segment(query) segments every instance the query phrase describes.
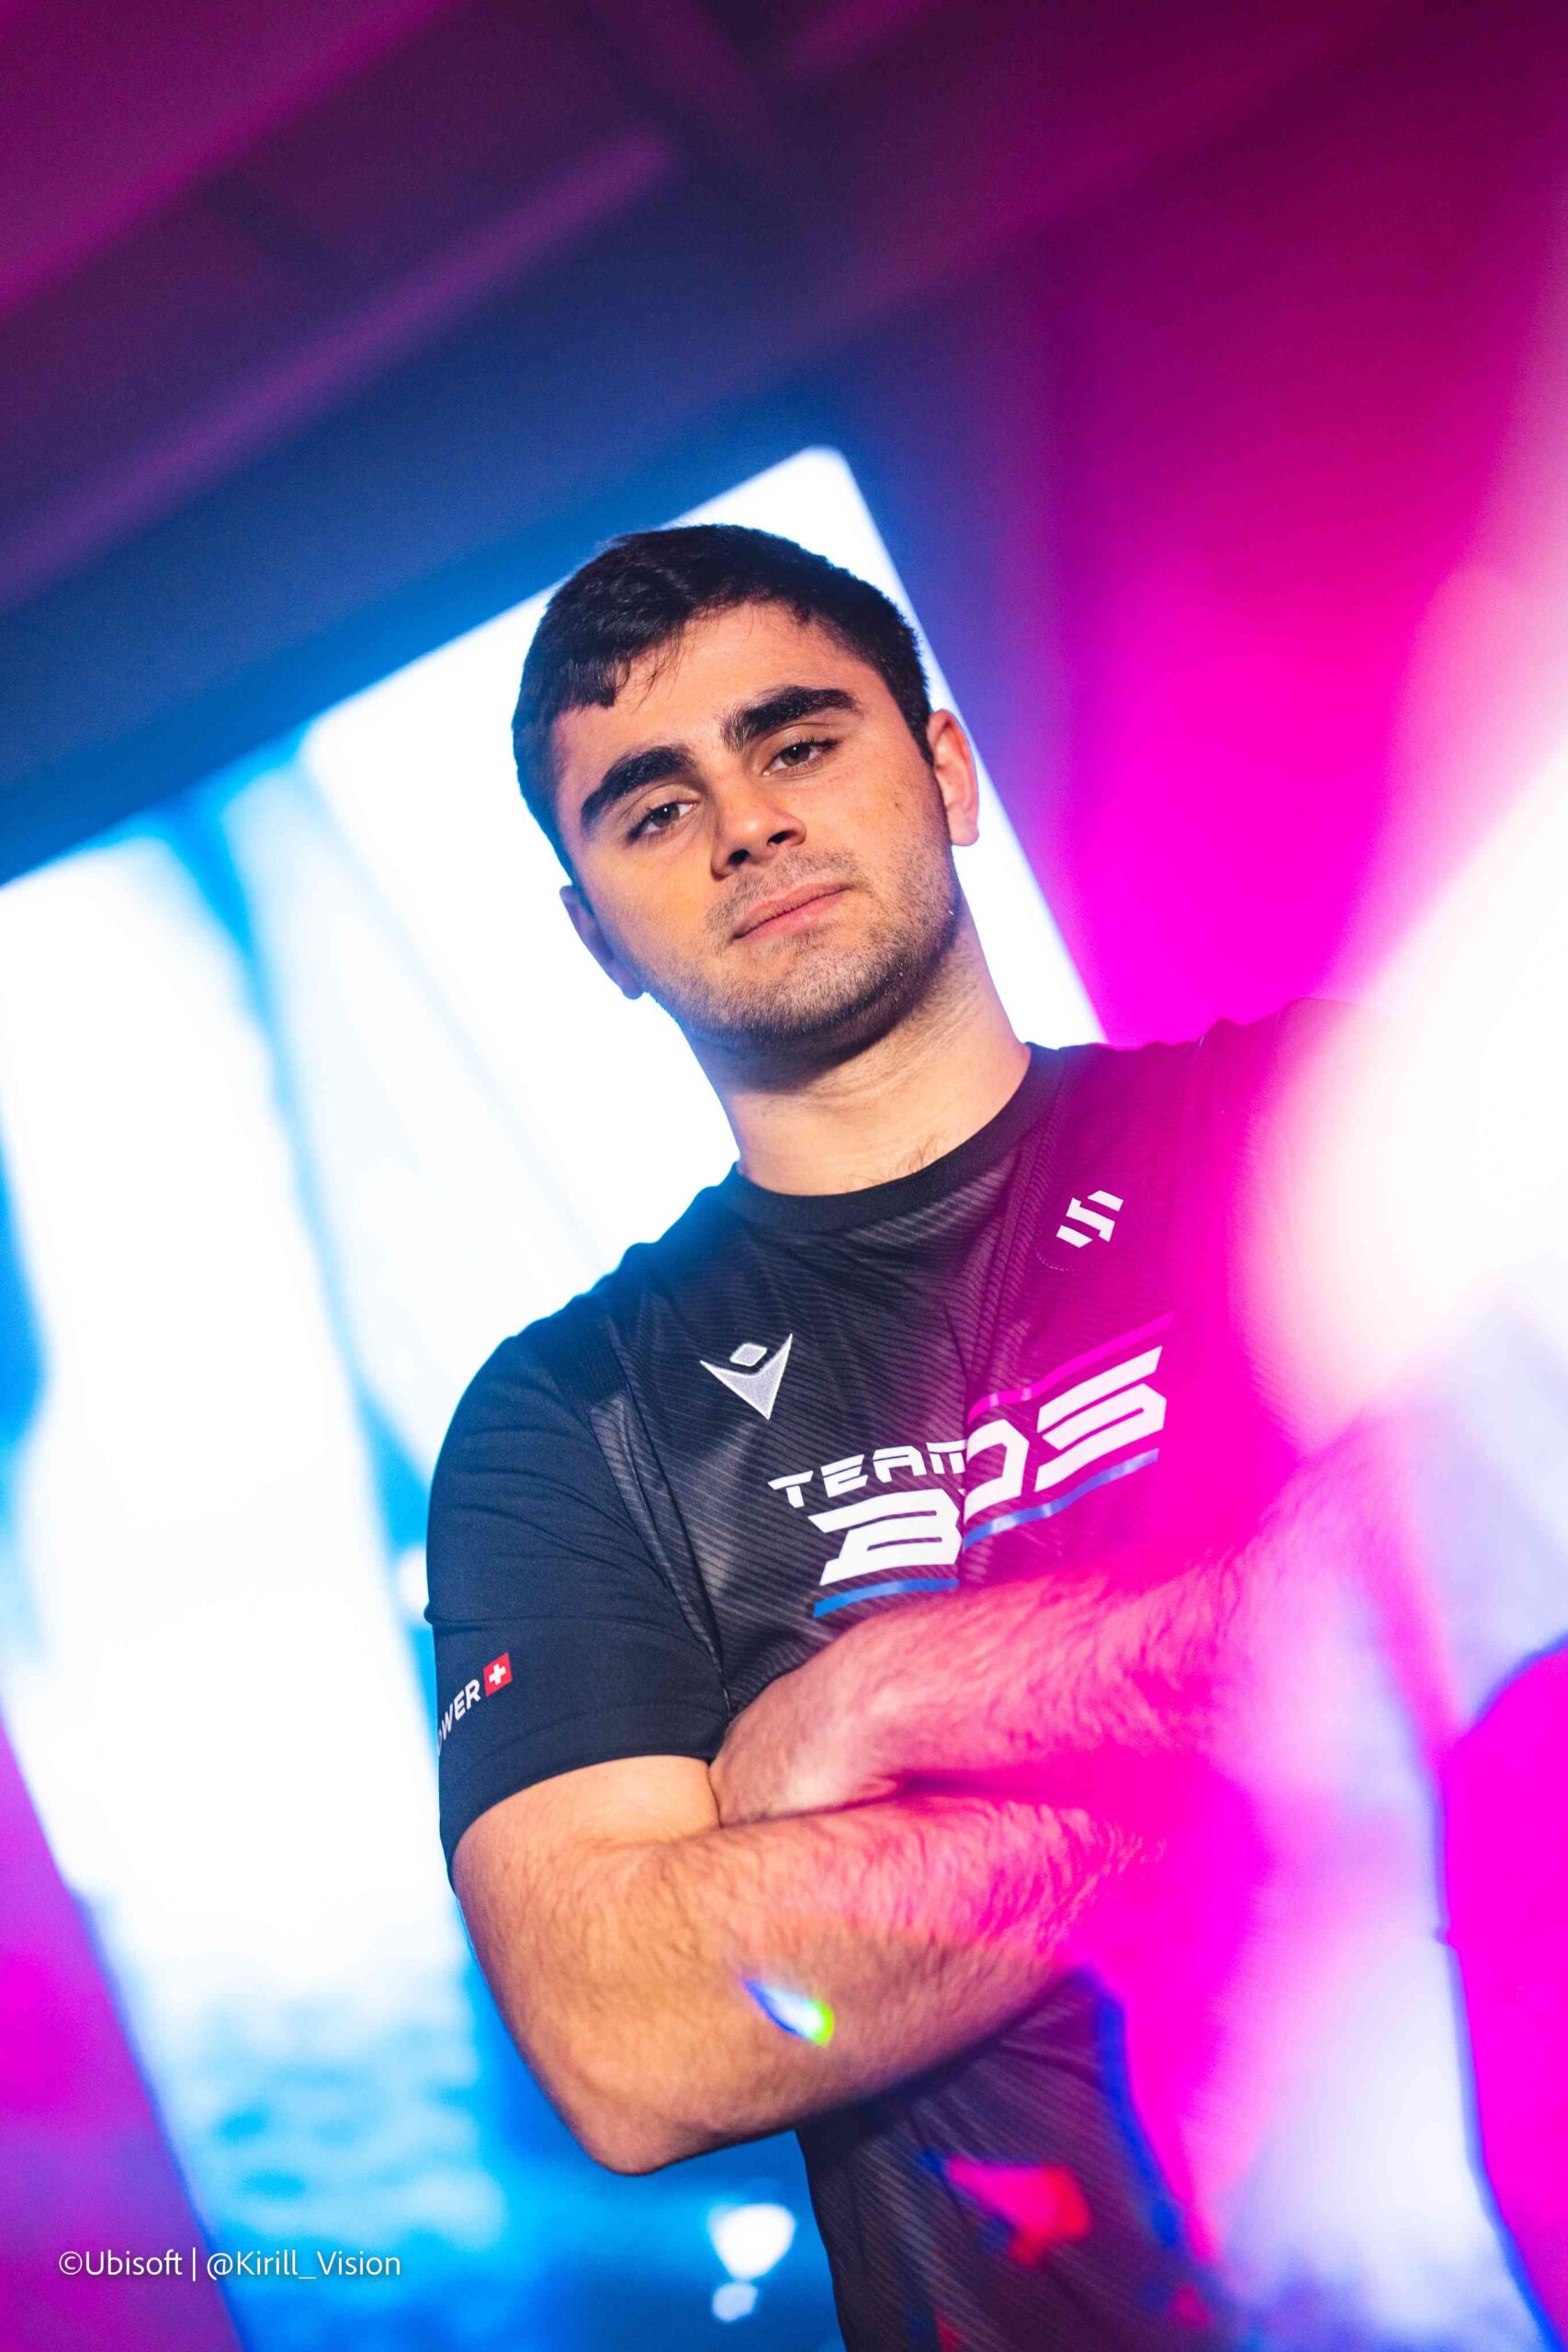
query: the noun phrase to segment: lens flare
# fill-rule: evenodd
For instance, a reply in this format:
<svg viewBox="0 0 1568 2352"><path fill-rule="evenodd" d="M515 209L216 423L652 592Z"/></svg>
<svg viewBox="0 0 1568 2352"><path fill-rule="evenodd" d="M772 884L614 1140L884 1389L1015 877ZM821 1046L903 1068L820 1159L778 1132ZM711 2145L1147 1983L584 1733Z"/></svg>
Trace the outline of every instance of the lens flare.
<svg viewBox="0 0 1568 2352"><path fill-rule="evenodd" d="M831 2007L817 1998L787 1988L743 1979L744 1988L766 2016L784 2031L823 2047L832 2037L835 2021Z"/></svg>

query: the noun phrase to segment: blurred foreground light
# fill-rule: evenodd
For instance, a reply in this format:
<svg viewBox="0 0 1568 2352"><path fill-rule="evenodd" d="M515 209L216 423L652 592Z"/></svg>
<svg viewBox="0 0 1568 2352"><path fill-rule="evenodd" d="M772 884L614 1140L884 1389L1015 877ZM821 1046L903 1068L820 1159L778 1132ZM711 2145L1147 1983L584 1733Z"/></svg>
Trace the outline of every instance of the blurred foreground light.
<svg viewBox="0 0 1568 2352"><path fill-rule="evenodd" d="M1278 1250L1260 1250L1266 1313L1295 1336L1304 1378L1337 1425L1431 1359L1508 1275L1562 1250L1568 1207L1568 1095L1558 1077L1568 984L1568 755L1506 820L1387 963L1371 997L1384 1022L1351 1023L1323 1057L1299 1099L1306 1133L1292 1121L1282 1130L1281 1157L1295 1161L1265 1186L1303 1201L1304 1261L1287 1265Z"/></svg>
<svg viewBox="0 0 1568 2352"><path fill-rule="evenodd" d="M733 2281L750 2282L765 2275L785 2256L794 2241L796 2225L795 2215L785 2205L770 2201L716 2205L708 2216L708 2233L715 2250Z"/></svg>
<svg viewBox="0 0 1568 2352"><path fill-rule="evenodd" d="M1403 1077L1383 1111L1382 1139L1393 1180L1382 1203L1385 1228L1401 1241L1400 1264L1424 1318L1438 1316L1559 1231L1568 1180L1568 1097L1560 1081L1562 1023L1568 1001L1568 754L1492 835L1459 881L1402 948L1384 977L1378 998L1409 1041L1400 1059Z"/></svg>

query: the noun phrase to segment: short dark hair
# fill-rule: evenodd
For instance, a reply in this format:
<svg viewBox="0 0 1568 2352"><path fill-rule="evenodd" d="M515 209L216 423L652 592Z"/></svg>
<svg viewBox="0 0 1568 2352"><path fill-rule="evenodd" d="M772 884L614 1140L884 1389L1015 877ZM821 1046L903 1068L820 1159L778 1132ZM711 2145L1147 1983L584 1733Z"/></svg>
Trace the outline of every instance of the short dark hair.
<svg viewBox="0 0 1568 2352"><path fill-rule="evenodd" d="M914 631L894 603L873 584L785 537L744 526L681 526L625 535L611 541L556 590L538 625L525 660L512 729L522 797L560 855L566 856L557 815L551 732L556 718L573 708L612 706L630 670L641 658L677 639L696 617L752 604L781 604L803 622L818 622L881 676L929 763L930 689Z"/></svg>

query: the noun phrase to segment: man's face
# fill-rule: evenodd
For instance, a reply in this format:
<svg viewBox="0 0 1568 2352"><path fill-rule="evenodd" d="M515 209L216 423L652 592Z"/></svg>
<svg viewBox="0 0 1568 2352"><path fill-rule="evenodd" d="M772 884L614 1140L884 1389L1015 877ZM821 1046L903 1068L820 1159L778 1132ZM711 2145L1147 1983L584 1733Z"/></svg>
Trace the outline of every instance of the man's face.
<svg viewBox="0 0 1568 2352"><path fill-rule="evenodd" d="M695 1046L753 1064L831 1062L884 1035L920 999L953 939L962 910L950 849L975 837L975 774L967 744L950 713L932 718L929 764L880 675L822 628L775 605L757 605L704 617L630 673L612 707L569 710L554 725L558 821L577 882L563 893L581 936L627 994L648 991L671 1012Z"/></svg>

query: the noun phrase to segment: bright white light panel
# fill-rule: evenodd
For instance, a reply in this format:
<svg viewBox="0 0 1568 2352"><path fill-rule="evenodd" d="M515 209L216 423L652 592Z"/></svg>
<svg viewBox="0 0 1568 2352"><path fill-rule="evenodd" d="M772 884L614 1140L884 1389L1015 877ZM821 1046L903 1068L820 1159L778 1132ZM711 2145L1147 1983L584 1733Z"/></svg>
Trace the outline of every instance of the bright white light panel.
<svg viewBox="0 0 1568 2352"><path fill-rule="evenodd" d="M409 1630L425 1599L417 1530L389 1535L378 1469L389 1448L420 1487L461 1387L499 1338L560 1302L664 1224L732 1157L727 1129L675 1030L651 1004L626 1005L581 954L558 903L556 862L521 808L509 763L508 716L541 596L443 648L323 716L298 741L0 892L0 1141L48 1379L23 1454L7 1541L28 1633L0 1660L6 1718L62 1871L89 1904L206 2222L227 2243L440 2244L471 2268L488 2245L524 2293L532 2256L592 2260L609 2188L558 2143L530 2160L524 2194L483 2120L468 1960L437 1849L430 1715ZM963 869L1009 1002L1024 1029L1048 1041L1095 1034L1091 1013L989 784L984 839ZM903 594L843 460L812 449L702 511L789 533ZM707 2258L696 2191L676 2183L626 2209L625 2258L658 2267ZM686 2218L668 2253L671 2199Z"/></svg>

